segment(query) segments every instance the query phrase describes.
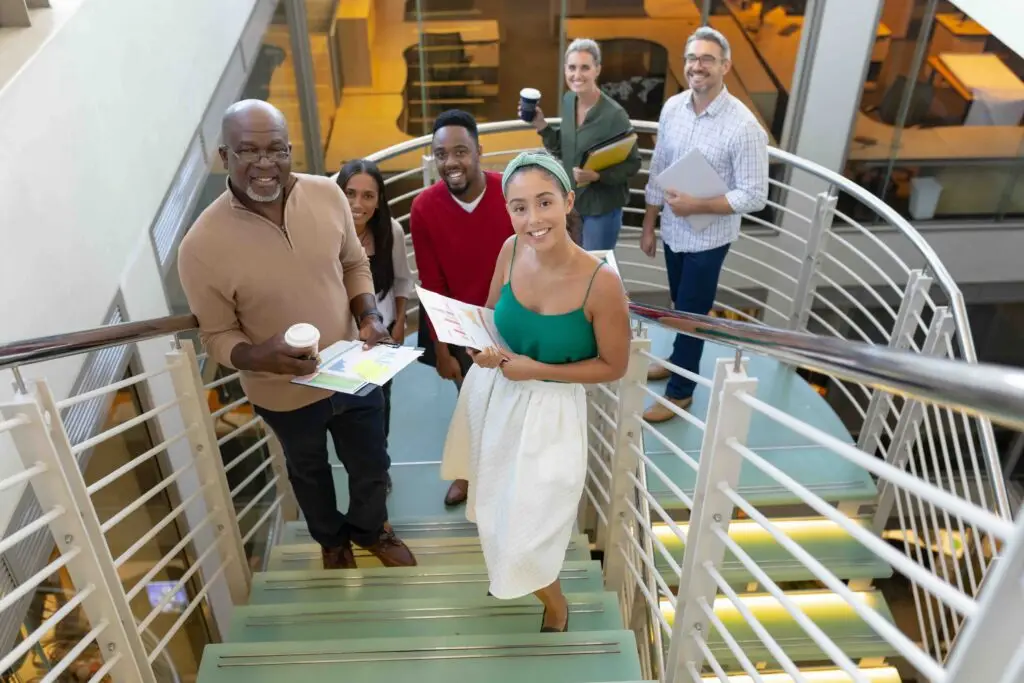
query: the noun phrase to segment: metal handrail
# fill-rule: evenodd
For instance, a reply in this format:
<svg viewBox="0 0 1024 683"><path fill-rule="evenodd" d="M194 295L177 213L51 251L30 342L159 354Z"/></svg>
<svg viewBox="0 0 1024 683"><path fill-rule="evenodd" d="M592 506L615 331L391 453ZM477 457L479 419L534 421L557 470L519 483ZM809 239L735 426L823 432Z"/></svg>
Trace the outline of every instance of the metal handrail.
<svg viewBox="0 0 1024 683"><path fill-rule="evenodd" d="M770 159L788 164L821 178L837 186L876 212L896 229L908 238L924 259L930 272L948 296L958 331L962 331L961 345L965 360L976 362L976 352L970 336L968 318L961 291L946 267L924 237L896 211L866 190L843 176L815 163L769 145L768 150ZM432 135L424 135L386 148L368 155L367 159L376 163L430 146ZM530 124L517 120L482 123L477 128L481 135L532 129ZM631 120L631 124L636 132L657 134L658 123L643 120ZM550 124L560 124L561 120L558 116L544 119Z"/></svg>
<svg viewBox="0 0 1024 683"><path fill-rule="evenodd" d="M199 325L194 315L176 315L134 322L123 323L84 330L0 344L0 370L15 368L23 365L58 359L79 354L196 329Z"/></svg>
<svg viewBox="0 0 1024 683"><path fill-rule="evenodd" d="M911 398L950 406L973 415L988 415L998 422L1014 429L1024 430L1024 370L991 364L977 364L892 349L888 347L682 312L650 305L630 302L632 316L702 339L744 349L750 349L785 363L792 363L840 378Z"/></svg>
<svg viewBox="0 0 1024 683"><path fill-rule="evenodd" d="M991 415L998 423L1024 431L1024 371L994 364L972 364L843 339L682 312L651 305L630 302L630 311L633 316L706 340L752 350L786 363L792 363L881 390L954 407L974 415ZM196 317L180 315L102 327L68 334L44 337L0 345L0 369L56 359L75 354L191 330L197 327Z"/></svg>

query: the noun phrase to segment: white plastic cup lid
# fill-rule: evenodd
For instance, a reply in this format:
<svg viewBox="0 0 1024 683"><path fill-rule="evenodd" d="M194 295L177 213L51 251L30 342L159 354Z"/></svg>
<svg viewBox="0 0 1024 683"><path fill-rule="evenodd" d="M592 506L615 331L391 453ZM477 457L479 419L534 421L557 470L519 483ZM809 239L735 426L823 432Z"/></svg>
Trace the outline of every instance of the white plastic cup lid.
<svg viewBox="0 0 1024 683"><path fill-rule="evenodd" d="M539 90L532 88L523 88L520 92L520 97L527 100L531 100L535 102L541 100L541 93Z"/></svg>
<svg viewBox="0 0 1024 683"><path fill-rule="evenodd" d="M285 341L289 346L299 349L305 349L314 347L318 343L320 336L320 331L314 326L307 323L300 323L290 327L285 334Z"/></svg>

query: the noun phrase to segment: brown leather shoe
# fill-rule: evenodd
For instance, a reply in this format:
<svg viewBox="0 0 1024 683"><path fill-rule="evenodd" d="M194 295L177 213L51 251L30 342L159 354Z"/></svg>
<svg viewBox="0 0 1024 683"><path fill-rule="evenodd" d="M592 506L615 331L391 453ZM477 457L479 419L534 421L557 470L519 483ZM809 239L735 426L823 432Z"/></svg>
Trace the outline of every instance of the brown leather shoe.
<svg viewBox="0 0 1024 683"><path fill-rule="evenodd" d="M668 379L672 374L670 370L660 365L652 363L649 367L647 375L647 381L658 381Z"/></svg>
<svg viewBox="0 0 1024 683"><path fill-rule="evenodd" d="M322 548L322 565L325 570L340 569L355 569L357 566L354 556L352 547L349 543L333 548Z"/></svg>
<svg viewBox="0 0 1024 683"><path fill-rule="evenodd" d="M385 567L395 567L416 566L417 562L412 552L389 528L385 527L376 543L364 549L376 556Z"/></svg>
<svg viewBox="0 0 1024 683"><path fill-rule="evenodd" d="M643 415L643 419L651 424L655 424L665 422L677 417L676 413L671 410L659 402L655 402ZM691 396L683 399L677 399L665 398L668 402L676 406L682 410L686 410L692 405L693 399Z"/></svg>
<svg viewBox="0 0 1024 683"><path fill-rule="evenodd" d="M469 481L462 479L457 479L451 485L445 497L444 502L446 506L453 507L465 503L468 497Z"/></svg>

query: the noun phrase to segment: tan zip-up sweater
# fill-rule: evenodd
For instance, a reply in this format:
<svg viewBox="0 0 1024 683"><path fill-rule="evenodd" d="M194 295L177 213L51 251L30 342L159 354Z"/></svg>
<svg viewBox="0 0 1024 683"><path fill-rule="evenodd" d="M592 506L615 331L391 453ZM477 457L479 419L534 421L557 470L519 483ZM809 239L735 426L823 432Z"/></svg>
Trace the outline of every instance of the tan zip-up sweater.
<svg viewBox="0 0 1024 683"><path fill-rule="evenodd" d="M245 208L228 189L202 213L180 244L178 270L191 309L199 320L201 338L211 358L229 368L232 349L241 342L259 344L297 323L313 323L321 332L320 349L342 339L356 339L359 333L350 309L350 300L358 295L375 293L368 259L356 233L347 199L332 179L295 173L296 180L286 200L284 229ZM329 396L330 392L290 383L291 377L242 371L242 387L255 405L274 411L293 411Z"/></svg>

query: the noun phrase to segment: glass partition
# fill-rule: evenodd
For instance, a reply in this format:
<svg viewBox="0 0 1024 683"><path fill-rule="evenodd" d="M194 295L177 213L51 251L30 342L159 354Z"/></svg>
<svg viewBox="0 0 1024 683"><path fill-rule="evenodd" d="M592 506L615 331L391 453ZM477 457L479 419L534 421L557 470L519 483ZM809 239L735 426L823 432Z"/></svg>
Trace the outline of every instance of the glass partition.
<svg viewBox="0 0 1024 683"><path fill-rule="evenodd" d="M846 174L879 196L906 217L913 220L1002 220L1024 216L1024 60L951 3L937 0L886 0L881 20L890 29L891 37L880 53L879 67L868 74L850 146Z"/></svg>

